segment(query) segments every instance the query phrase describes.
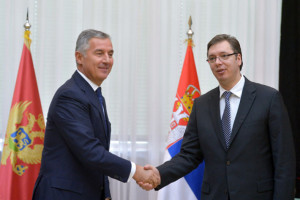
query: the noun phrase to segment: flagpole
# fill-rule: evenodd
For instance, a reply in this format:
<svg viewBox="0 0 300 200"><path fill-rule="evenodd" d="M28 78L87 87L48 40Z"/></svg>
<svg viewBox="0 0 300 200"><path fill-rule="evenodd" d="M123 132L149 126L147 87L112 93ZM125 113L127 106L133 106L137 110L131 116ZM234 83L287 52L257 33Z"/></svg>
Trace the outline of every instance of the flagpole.
<svg viewBox="0 0 300 200"><path fill-rule="evenodd" d="M194 33L191 28L192 24L192 19L190 15L188 23L189 25L189 30L187 31L188 39L192 39L192 37Z"/></svg>
<svg viewBox="0 0 300 200"><path fill-rule="evenodd" d="M31 24L29 22L29 12L27 8L27 14L26 21L24 25L25 30L24 35L24 42L28 49L30 50L31 40L30 35L31 31L30 33Z"/></svg>
<svg viewBox="0 0 300 200"><path fill-rule="evenodd" d="M192 29L191 30L192 23L192 19L190 15L188 23L189 27L188 31L187 32L188 39L186 40L188 43L188 45L194 47L195 46L192 39L194 33Z"/></svg>
<svg viewBox="0 0 300 200"><path fill-rule="evenodd" d="M31 27L31 23L30 25L29 20L28 13L29 13L27 8L27 14L26 21L24 25L25 30L29 31Z"/></svg>

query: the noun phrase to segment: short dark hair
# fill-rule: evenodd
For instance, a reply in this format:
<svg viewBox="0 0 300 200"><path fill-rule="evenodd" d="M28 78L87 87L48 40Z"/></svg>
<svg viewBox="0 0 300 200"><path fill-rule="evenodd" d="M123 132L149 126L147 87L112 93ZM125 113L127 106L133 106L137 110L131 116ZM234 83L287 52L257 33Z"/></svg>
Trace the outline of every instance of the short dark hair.
<svg viewBox="0 0 300 200"><path fill-rule="evenodd" d="M211 39L207 45L207 55L208 57L208 52L210 47L213 45L214 45L223 41L227 41L230 45L232 49L235 53L239 53L241 56L241 60L242 58L242 53L240 45L238 40L234 37L230 35L226 34L220 34ZM243 59L240 66L240 72L242 69L243 63Z"/></svg>

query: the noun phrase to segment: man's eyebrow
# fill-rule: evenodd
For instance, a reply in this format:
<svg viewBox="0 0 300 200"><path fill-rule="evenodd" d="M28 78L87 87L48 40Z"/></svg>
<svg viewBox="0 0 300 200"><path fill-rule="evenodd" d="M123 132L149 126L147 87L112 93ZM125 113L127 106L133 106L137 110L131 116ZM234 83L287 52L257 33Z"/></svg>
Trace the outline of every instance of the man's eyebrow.
<svg viewBox="0 0 300 200"><path fill-rule="evenodd" d="M95 52L102 52L106 50L101 49L95 49L94 53ZM112 53L114 52L114 50L110 50L107 52Z"/></svg>
<svg viewBox="0 0 300 200"><path fill-rule="evenodd" d="M227 54L229 52L223 51L221 52L216 53L218 54ZM214 54L210 54L207 56L215 56L217 54L212 53Z"/></svg>

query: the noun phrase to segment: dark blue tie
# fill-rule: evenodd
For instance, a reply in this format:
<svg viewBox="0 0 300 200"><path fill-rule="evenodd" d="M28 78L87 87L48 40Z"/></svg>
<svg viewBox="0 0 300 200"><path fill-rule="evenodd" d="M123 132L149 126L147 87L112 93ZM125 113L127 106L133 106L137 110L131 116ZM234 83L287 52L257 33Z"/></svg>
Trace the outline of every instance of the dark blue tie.
<svg viewBox="0 0 300 200"><path fill-rule="evenodd" d="M223 95L225 98L225 107L224 112L222 118L222 125L223 133L224 135L227 148L229 147L230 138L231 134L231 120L230 107L230 103L229 99L231 95L231 92L225 91L223 94Z"/></svg>
<svg viewBox="0 0 300 200"><path fill-rule="evenodd" d="M97 96L101 105L101 109L100 109L103 115L104 119L103 118L105 129L106 134L107 132L107 124L105 112L105 101L103 95L102 97L101 87L99 87L96 91Z"/></svg>

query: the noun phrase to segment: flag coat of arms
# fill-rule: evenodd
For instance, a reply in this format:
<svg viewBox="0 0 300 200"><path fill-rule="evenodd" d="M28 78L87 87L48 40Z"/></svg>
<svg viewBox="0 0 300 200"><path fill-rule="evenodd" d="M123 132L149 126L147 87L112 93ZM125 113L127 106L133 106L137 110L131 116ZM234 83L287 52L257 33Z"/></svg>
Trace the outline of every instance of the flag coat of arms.
<svg viewBox="0 0 300 200"><path fill-rule="evenodd" d="M40 100L31 54L30 47L31 40L29 37L30 31L25 29L24 42L21 59L11 106L9 115L0 167L0 200L28 200L32 198L32 194L35 182L39 172L40 168L44 137L45 125Z"/></svg>
<svg viewBox="0 0 300 200"><path fill-rule="evenodd" d="M196 68L192 48L193 43L192 39L188 39L188 44L184 62L175 99L168 137L167 146L164 161L170 160L170 159L180 152L181 143L189 118L195 98L199 97L201 93L200 90ZM204 168L204 163L202 163L194 170L190 173L184 177L169 185L162 189L158 193L158 200L164 200L168 199L177 200L181 199L190 200L200 200L201 188L203 176Z"/></svg>

